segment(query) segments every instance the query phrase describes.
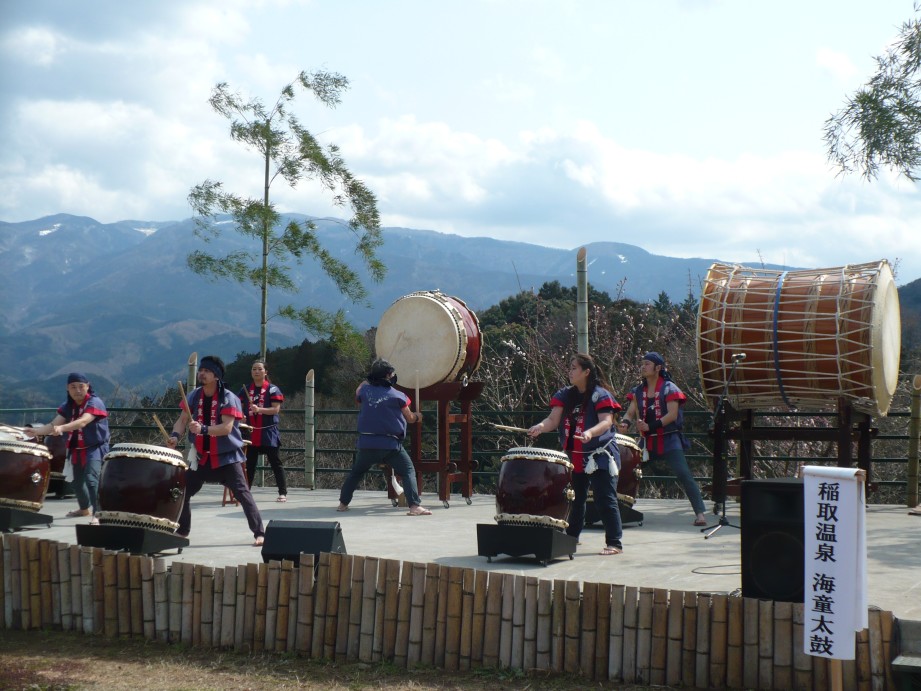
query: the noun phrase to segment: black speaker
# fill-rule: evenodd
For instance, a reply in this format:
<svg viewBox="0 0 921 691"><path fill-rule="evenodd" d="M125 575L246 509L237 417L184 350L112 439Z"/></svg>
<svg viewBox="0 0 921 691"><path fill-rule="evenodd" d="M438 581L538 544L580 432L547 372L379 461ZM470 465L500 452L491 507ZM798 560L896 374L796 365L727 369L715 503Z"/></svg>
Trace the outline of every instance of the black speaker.
<svg viewBox="0 0 921 691"><path fill-rule="evenodd" d="M802 480L795 478L779 478L741 481L741 540L742 596L786 602L804 602L804 497Z"/></svg>
<svg viewBox="0 0 921 691"><path fill-rule="evenodd" d="M316 565L321 552L347 554L340 523L336 521L269 520L261 553L264 563L273 560L289 560L297 564L300 553L314 554Z"/></svg>

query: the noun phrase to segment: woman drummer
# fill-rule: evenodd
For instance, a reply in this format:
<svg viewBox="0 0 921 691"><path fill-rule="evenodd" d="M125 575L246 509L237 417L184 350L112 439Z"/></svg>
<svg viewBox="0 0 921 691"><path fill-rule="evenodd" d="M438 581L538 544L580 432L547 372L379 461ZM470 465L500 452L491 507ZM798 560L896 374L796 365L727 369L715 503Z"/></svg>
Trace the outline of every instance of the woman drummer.
<svg viewBox="0 0 921 691"><path fill-rule="evenodd" d="M103 402L94 392L87 377L82 372L69 373L67 380L68 399L58 408L56 416L51 423L24 430L29 437L44 435L66 435L66 463L70 463L73 470L73 488L80 508L67 513L67 517L89 516L98 510L98 494L99 478L103 460L109 449L110 436L107 411ZM90 523L98 524L94 515Z"/></svg>
<svg viewBox="0 0 921 691"><path fill-rule="evenodd" d="M273 471L276 482L278 496L276 502L287 502L287 487L285 473L279 455L280 440L279 425L279 414L284 398L283 391L269 380L265 362L257 359L251 366L252 383L242 388L239 395L247 421L253 427L246 453L246 471L248 484L252 486L259 455L264 454L267 458Z"/></svg>
<svg viewBox="0 0 921 691"><path fill-rule="evenodd" d="M687 397L672 381L666 369L663 357L657 352L648 352L643 357L640 368L642 380L626 397L629 402L628 410L620 422L620 430L625 434L631 422L635 420L638 430L642 435L650 460L665 460L683 487L695 513L694 526L706 526L705 507L698 485L690 471L684 452L686 442L683 433L683 407Z"/></svg>
<svg viewBox="0 0 921 691"><path fill-rule="evenodd" d="M571 385L556 392L550 400L551 412L545 419L528 430L528 435L534 438L547 431L557 429L561 446L574 465L572 480L575 495L566 533L578 539L584 525L588 488L592 488L595 504L605 529L605 545L599 554L614 555L622 553L622 524L616 493L616 481L620 465L620 457L613 428L614 413L622 409L604 385L601 373L590 356L579 353L571 359L568 376Z"/></svg>

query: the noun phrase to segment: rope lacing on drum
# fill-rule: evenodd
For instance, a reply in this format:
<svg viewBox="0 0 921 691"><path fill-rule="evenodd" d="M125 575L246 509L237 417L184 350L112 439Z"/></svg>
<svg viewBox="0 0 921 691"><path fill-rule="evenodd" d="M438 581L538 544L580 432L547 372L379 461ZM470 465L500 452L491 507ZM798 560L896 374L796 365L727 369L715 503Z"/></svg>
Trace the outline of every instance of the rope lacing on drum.
<svg viewBox="0 0 921 691"><path fill-rule="evenodd" d="M781 396L785 404L792 410L796 411L796 406L791 403L787 397L784 386L781 372L778 336L778 327L780 300L784 281L789 271L784 271L778 278L773 308L772 329L774 365L777 382Z"/></svg>

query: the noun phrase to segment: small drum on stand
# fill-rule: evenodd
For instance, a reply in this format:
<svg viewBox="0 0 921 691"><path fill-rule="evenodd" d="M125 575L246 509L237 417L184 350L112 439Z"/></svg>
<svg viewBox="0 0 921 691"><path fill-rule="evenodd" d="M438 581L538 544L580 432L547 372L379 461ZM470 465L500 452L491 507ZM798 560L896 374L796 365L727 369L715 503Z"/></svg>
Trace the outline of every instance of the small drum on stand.
<svg viewBox="0 0 921 691"><path fill-rule="evenodd" d="M502 458L496 498L497 514L494 519L501 525L520 525L547 526L563 532L568 526L568 519L574 494L571 488L572 464L564 453L546 449L523 447L511 448Z"/></svg>
<svg viewBox="0 0 921 691"><path fill-rule="evenodd" d="M50 516L38 513L41 508L50 477L51 453L42 445L30 442L6 439L0 439L0 530L7 531L38 523L50 524L54 519Z"/></svg>
<svg viewBox="0 0 921 691"><path fill-rule="evenodd" d="M479 368L481 357L481 337L478 320L474 312L459 298L446 296L438 291L418 291L400 298L389 307L380 319L375 340L375 350L378 357L388 360L400 376L402 386L424 388L445 382L465 381Z"/></svg>
<svg viewBox="0 0 921 691"><path fill-rule="evenodd" d="M177 529L185 495L187 466L180 453L166 447L129 443L114 445L106 456L100 479L99 492L100 511L95 514L101 525L136 527L171 534Z"/></svg>

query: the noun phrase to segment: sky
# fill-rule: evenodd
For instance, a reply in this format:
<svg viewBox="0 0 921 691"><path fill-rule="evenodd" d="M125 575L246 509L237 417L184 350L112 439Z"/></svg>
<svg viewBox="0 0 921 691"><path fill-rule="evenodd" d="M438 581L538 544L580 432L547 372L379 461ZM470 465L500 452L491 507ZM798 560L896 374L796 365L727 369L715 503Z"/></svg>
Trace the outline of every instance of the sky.
<svg viewBox="0 0 921 691"><path fill-rule="evenodd" d="M348 77L350 87L334 110L301 90L290 108L323 143L338 145L348 167L376 193L382 224L572 249L597 240L629 243L659 255L814 268L887 259L895 264L899 285L921 277L921 202L916 185L886 170L875 180L839 175L826 158L822 126L873 73L875 62L914 13L912 0L656 0L86 0L5 0L0 7L0 221L21 222L56 213L84 215L105 223L123 220L168 221L191 217L190 188L210 178L240 196L261 196L263 169L258 155L230 139L228 121L209 107L210 90L223 81L242 95L271 104L300 71L328 70ZM322 216L347 217L318 185L306 181L293 190L278 180L271 195L279 210Z"/></svg>

